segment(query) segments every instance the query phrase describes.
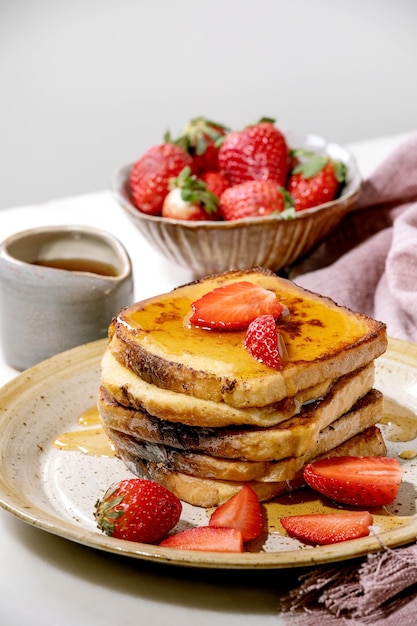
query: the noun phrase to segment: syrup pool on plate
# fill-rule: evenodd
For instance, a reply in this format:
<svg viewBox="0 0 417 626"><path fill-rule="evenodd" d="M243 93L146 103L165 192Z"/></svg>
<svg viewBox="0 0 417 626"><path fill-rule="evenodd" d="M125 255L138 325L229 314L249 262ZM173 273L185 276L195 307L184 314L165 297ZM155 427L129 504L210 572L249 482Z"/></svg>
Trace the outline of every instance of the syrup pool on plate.
<svg viewBox="0 0 417 626"><path fill-rule="evenodd" d="M84 412L79 416L77 421L78 425L83 427L82 429L66 432L61 434L55 439L53 444L55 448L68 451L78 451L91 456L102 456L111 457L115 456L114 447L103 430L97 408L93 407Z"/></svg>
<svg viewBox="0 0 417 626"><path fill-rule="evenodd" d="M384 436L386 440L394 442L407 442L411 441L417 437L417 417L415 413L390 398L384 397L384 406L383 415L380 422L386 426L384 430Z"/></svg>

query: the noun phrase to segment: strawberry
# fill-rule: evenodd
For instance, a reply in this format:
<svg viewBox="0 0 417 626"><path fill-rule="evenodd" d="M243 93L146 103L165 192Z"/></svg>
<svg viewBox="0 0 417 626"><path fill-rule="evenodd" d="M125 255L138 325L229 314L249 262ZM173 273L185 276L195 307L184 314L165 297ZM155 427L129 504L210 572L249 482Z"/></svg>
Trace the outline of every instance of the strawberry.
<svg viewBox="0 0 417 626"><path fill-rule="evenodd" d="M199 174L199 178L206 184L208 190L219 198L222 194L230 185L227 179L221 172L208 170Z"/></svg>
<svg viewBox="0 0 417 626"><path fill-rule="evenodd" d="M123 480L108 489L101 500L96 501L94 515L100 530L110 536L127 540L148 543L152 543L158 541L168 533L178 522L182 511L181 501L174 494L164 487L149 480L133 478Z"/></svg>
<svg viewBox="0 0 417 626"><path fill-rule="evenodd" d="M244 345L247 350L254 358L268 366L277 369L282 369L285 351L284 350L282 338L277 331L275 320L272 315L262 315L253 320L247 328Z"/></svg>
<svg viewBox="0 0 417 626"><path fill-rule="evenodd" d="M258 316L268 314L276 318L283 312L285 307L277 300L275 293L249 281L239 281L219 287L207 293L192 303L192 314L190 318L190 324L207 329L232 330L245 329Z"/></svg>
<svg viewBox="0 0 417 626"><path fill-rule="evenodd" d="M398 460L390 457L358 457L342 456L315 461L305 466L304 473L304 479L309 486L329 498L339 503L362 507L375 507L387 505L395 499L403 476L403 470Z"/></svg>
<svg viewBox="0 0 417 626"><path fill-rule="evenodd" d="M170 190L164 200L162 210L162 216L173 219L201 221L219 219L220 215L218 210L219 200L215 195L208 190L206 184L194 174L191 173L191 169L188 165L180 173L178 177L170 179L169 184Z"/></svg>
<svg viewBox="0 0 417 626"><path fill-rule="evenodd" d="M209 214L205 211L203 206L197 202L185 201L179 188L172 189L165 198L161 215L166 218L178 220L193 221L199 221L210 220Z"/></svg>
<svg viewBox="0 0 417 626"><path fill-rule="evenodd" d="M234 220L252 217L261 217L275 213L283 214L284 211L291 206L291 198L283 187L280 187L277 183L270 180L260 181L253 180L231 186L223 192L220 198L220 210L225 220Z"/></svg>
<svg viewBox="0 0 417 626"><path fill-rule="evenodd" d="M274 126L274 120L265 117L258 123L242 130L228 133L219 148L218 159L219 169L224 172L231 184L235 185L250 180L274 180L278 185L285 186L288 168L288 148L284 135Z"/></svg>
<svg viewBox="0 0 417 626"><path fill-rule="evenodd" d="M326 203L336 198L345 179L346 171L344 164L340 162L332 160L328 156L315 154L301 150L294 152L295 156L300 155L300 160L292 170L287 184L287 188L293 199L296 211L300 211Z"/></svg>
<svg viewBox="0 0 417 626"><path fill-rule="evenodd" d="M178 175L185 166L193 167L193 158L177 145L170 143L164 143L150 148L134 163L131 169L129 179L129 185L132 201L137 209L150 215L160 215L164 199L168 192L169 179Z"/></svg>
<svg viewBox="0 0 417 626"><path fill-rule="evenodd" d="M200 526L198 527L193 527L169 536L160 543L161 546L187 550L209 551L218 552L244 552L242 534L239 530L224 527L206 526Z"/></svg>
<svg viewBox="0 0 417 626"><path fill-rule="evenodd" d="M249 485L245 485L238 493L216 508L209 519L209 526L233 528L241 531L243 542L249 541L256 538L261 534L262 528L262 513L260 504L257 496L255 492Z"/></svg>
<svg viewBox="0 0 417 626"><path fill-rule="evenodd" d="M198 117L190 120L184 128L181 135L175 142L193 157L196 174L208 170L218 170L218 148L217 143L227 132L226 127L220 123L209 120L203 117ZM169 133L164 139L170 140Z"/></svg>
<svg viewBox="0 0 417 626"><path fill-rule="evenodd" d="M373 517L368 511L353 511L351 512L311 514L298 515L282 517L280 520L283 527L290 536L308 544L314 544L325 545L349 540L369 535L369 528L373 522Z"/></svg>

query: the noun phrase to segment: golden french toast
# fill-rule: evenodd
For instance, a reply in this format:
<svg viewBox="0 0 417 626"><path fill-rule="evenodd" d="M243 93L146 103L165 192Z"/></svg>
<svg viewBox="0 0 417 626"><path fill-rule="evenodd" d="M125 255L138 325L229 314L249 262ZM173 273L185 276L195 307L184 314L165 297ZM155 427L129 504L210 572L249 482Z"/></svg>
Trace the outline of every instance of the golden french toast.
<svg viewBox="0 0 417 626"><path fill-rule="evenodd" d="M118 403L105 387L101 387L98 398L98 405L102 421L106 429L114 429L153 444L161 444L187 451L191 450L226 458L235 458L253 461L270 461L277 460L290 456L299 456L304 454L316 444L320 432L349 410L361 398L371 390L373 382L373 363L359 371L340 378L325 397L306 404L297 415L274 426L253 426L249 428L245 426L219 428L195 426L162 420L144 410L128 408Z"/></svg>
<svg viewBox="0 0 417 626"><path fill-rule="evenodd" d="M147 461L163 464L171 469L200 478L221 480L242 481L256 480L263 482L277 482L293 479L298 471L313 458L329 452L349 439L377 423L382 411L382 394L373 390L354 404L352 408L318 433L316 440L302 454L278 456L278 461L248 461L241 458L227 458L213 455L208 453L177 449L166 445L153 443L125 433L117 429L105 427L119 454L127 451L131 456Z"/></svg>
<svg viewBox="0 0 417 626"><path fill-rule="evenodd" d="M329 379L334 380L369 363L385 351L387 344L385 324L339 306L331 300L309 292L267 270L257 268L248 270L238 270L208 277L165 294L135 304L123 310L114 318L109 329L109 348L114 357L142 379L157 387L215 402L224 402L235 407L261 407L273 404ZM193 302L219 287L243 281L249 282L273 293L289 313L276 321L288 353L286 362L281 370L274 369L254 359L243 346L245 335L244 330L208 330L189 324Z"/></svg>
<svg viewBox="0 0 417 626"><path fill-rule="evenodd" d="M133 474L149 478L165 486L176 494L180 499L193 505L207 508L219 505L237 493L244 484L249 484L256 492L260 501L267 501L292 490L303 486L302 469L296 472L292 479L275 482L268 482L255 480L247 481L219 480L202 478L174 470L169 465L144 460L140 458L125 447L119 449L116 444L116 449L120 457ZM386 447L381 432L376 426L372 426L352 437L339 446L322 455L315 456L311 459L334 456L386 456Z"/></svg>
<svg viewBox="0 0 417 626"><path fill-rule="evenodd" d="M218 402L203 399L159 387L145 381L114 357L111 351L107 349L103 356L101 364L101 384L113 397L120 404L127 407L142 410L161 419L193 426L203 424L207 427L221 427L229 425L244 425L273 426L288 419L299 412L303 404L324 397L331 389L335 382L333 379L327 379L307 389L299 391L295 396L285 398L278 402L260 407L235 407L222 401ZM372 362L364 373L368 377L372 376L373 368Z"/></svg>
<svg viewBox="0 0 417 626"><path fill-rule="evenodd" d="M207 427L221 427L231 425L273 426L299 413L303 404L319 400L327 395L336 383L338 379L328 379L307 389L299 391L296 395L273 404L261 407L234 407L224 402L215 402L160 388L145 381L124 365L117 361L108 348L103 355L101 366L101 383L119 404L131 408L142 410L161 419L191 425L203 424ZM360 373L361 379L356 382L367 387L364 393L372 387L374 376L374 364L371 362L356 372L351 372L345 376L355 376Z"/></svg>
<svg viewBox="0 0 417 626"><path fill-rule="evenodd" d="M98 408L104 428L118 455L132 472L163 484L186 502L203 507L215 506L232 496L245 484L250 484L263 502L302 485L302 472L306 463L323 456L346 455L386 455L386 448L377 424L382 414L382 394L374 388L374 360L385 351L387 344L385 325L362 314L354 312L261 268L225 272L178 288L171 292L136 303L119 312L109 327L109 343L101 362L101 384L98 396Z"/></svg>

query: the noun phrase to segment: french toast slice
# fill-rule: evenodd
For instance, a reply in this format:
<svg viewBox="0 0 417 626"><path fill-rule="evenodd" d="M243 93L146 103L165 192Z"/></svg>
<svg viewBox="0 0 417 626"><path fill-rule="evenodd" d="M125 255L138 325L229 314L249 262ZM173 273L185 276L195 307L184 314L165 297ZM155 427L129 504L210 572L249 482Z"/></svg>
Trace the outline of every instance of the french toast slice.
<svg viewBox="0 0 417 626"><path fill-rule="evenodd" d="M246 270L236 270L208 277L165 294L136 303L120 312L112 321L109 328L109 346L114 357L144 380L158 387L215 402L224 402L235 407L261 407L273 404L329 379L334 380L369 363L383 353L387 348L386 326L382 323L338 305L329 299L310 292L262 268L254 268ZM288 358L283 368L279 370L269 367L253 358L244 347L245 331L229 331L205 330L191 325L188 320L192 309L192 303L215 288L239 281L250 281L275 293L277 298L289 311L289 315L278 319L279 330L287 348Z"/></svg>
<svg viewBox="0 0 417 626"><path fill-rule="evenodd" d="M290 456L301 456L316 444L321 431L351 409L354 404L371 390L374 380L374 366L373 362L360 370L346 375L335 382L328 394L323 398L303 406L299 414L277 425L266 427L252 426L209 428L202 426L188 426L178 422L173 423L159 419L143 410L126 408L118 403L105 387L100 388L98 398L98 409L103 423L106 429L119 431L150 444L161 444L182 450L202 452L214 456L253 461L274 461Z"/></svg>
<svg viewBox="0 0 417 626"><path fill-rule="evenodd" d="M151 479L168 488L182 500L196 506L207 508L217 506L237 493L244 484L249 484L256 492L260 501L264 502L303 486L302 469L298 470L293 479L275 482L247 481L249 482L208 479L204 479L173 470L161 463L150 462L139 458L124 447L117 451L127 467L134 475ZM386 447L381 432L377 426L372 426L352 437L336 448L317 458L348 455L353 456L386 456Z"/></svg>
<svg viewBox="0 0 417 626"><path fill-rule="evenodd" d="M131 455L147 461L163 464L171 469L200 478L233 481L245 481L277 482L293 479L297 472L312 458L326 453L355 435L378 423L382 414L382 393L372 390L363 398L356 403L349 411L319 433L316 440L306 451L303 455L292 456L275 461L247 461L240 459L230 459L212 456L206 453L182 451L160 444L152 444L147 441L141 440L115 429L105 429L109 438L118 451L124 450Z"/></svg>
<svg viewBox="0 0 417 626"><path fill-rule="evenodd" d="M334 379L327 379L307 389L299 391L295 396L285 398L278 402L262 407L235 407L224 402L216 402L199 398L159 387L145 381L123 364L119 362L108 348L104 353L101 363L101 383L116 401L123 406L144 411L163 420L195 426L203 424L207 427L221 427L231 425L257 425L262 427L273 426L288 419L299 412L303 404L325 396L330 390L334 383Z"/></svg>

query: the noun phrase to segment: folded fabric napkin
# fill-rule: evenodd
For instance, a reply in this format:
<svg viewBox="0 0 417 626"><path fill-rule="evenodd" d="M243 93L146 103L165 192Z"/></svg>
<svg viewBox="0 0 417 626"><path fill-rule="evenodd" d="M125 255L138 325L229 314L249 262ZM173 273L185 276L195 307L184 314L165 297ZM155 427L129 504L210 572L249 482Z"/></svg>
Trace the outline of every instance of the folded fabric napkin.
<svg viewBox="0 0 417 626"><path fill-rule="evenodd" d="M387 324L389 336L417 342L417 132L394 151L363 184L360 197L354 208L324 243L306 259L293 268L290 277L297 283L304 287L330 297L340 304L369 315Z"/></svg>
<svg viewBox="0 0 417 626"><path fill-rule="evenodd" d="M407 140L387 158L363 184L358 202L338 227L317 250L293 268L289 278L304 287L330 297L338 303L387 323L388 336L417 342L417 133ZM342 564L319 566L300 577L300 585L282 599L281 615L291 626L331 626L335 624L383 624L387 626L414 626L417 622L417 545L384 550L365 558Z"/></svg>

